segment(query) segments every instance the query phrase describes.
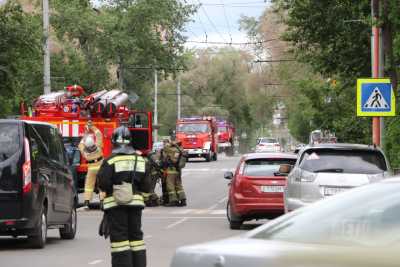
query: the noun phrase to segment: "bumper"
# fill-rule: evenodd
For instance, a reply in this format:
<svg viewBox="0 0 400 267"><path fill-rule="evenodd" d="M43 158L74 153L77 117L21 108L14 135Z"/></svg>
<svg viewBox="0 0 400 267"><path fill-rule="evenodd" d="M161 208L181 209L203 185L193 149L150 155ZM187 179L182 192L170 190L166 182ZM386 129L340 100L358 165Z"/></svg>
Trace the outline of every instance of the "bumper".
<svg viewBox="0 0 400 267"><path fill-rule="evenodd" d="M283 194L277 194L276 196L254 197L246 197L241 194L235 194L233 198L232 204L235 213L242 217L251 217L258 218L258 217L262 218L267 217L272 214L284 214L284 205Z"/></svg>
<svg viewBox="0 0 400 267"><path fill-rule="evenodd" d="M226 143L218 143L218 147L221 148L225 148L230 147L233 145L229 142L224 142Z"/></svg>
<svg viewBox="0 0 400 267"><path fill-rule="evenodd" d="M314 203L312 202L306 202L296 198L288 198L284 201L286 202L287 210L289 212L297 209L308 205Z"/></svg>
<svg viewBox="0 0 400 267"><path fill-rule="evenodd" d="M25 218L20 219L0 220L0 236L15 235L15 234L22 235L28 235L34 233L34 225L33 221L26 218Z"/></svg>
<svg viewBox="0 0 400 267"><path fill-rule="evenodd" d="M195 157L204 157L208 155L209 154L209 150L208 149L204 149L198 148L196 149L185 149L185 150L187 153L188 157L192 158Z"/></svg>

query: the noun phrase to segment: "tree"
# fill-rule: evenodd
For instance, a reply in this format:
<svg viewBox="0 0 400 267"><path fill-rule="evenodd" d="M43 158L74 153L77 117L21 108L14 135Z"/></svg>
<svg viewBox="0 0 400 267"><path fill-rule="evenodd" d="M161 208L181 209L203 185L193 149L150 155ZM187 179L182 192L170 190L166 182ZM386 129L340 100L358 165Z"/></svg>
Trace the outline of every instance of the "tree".
<svg viewBox="0 0 400 267"><path fill-rule="evenodd" d="M31 99L40 92L42 85L41 44L40 17L29 15L24 13L21 6L15 1L8 1L8 3L0 7L0 93L0 106L1 104L0 116L3 117L12 113L17 114L19 103L22 99Z"/></svg>

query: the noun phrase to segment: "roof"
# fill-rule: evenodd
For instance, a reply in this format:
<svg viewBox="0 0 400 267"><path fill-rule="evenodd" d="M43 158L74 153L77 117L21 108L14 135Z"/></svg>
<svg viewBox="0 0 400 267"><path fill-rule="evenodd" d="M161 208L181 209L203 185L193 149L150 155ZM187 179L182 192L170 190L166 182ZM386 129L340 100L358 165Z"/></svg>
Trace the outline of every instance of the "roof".
<svg viewBox="0 0 400 267"><path fill-rule="evenodd" d="M297 155L292 153L276 153L270 152L272 153L251 153L243 155L244 160L261 159L269 158L272 159L297 159Z"/></svg>
<svg viewBox="0 0 400 267"><path fill-rule="evenodd" d="M310 149L348 149L367 150L379 150L379 148L375 147L372 145L359 144L341 143L321 143L323 144L308 145L304 147L305 150Z"/></svg>

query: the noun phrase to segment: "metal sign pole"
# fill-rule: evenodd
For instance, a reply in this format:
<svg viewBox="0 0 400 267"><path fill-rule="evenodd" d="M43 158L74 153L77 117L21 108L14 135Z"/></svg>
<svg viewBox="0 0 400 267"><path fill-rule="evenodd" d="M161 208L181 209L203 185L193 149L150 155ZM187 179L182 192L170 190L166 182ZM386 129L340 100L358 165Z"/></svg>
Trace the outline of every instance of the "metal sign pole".
<svg viewBox="0 0 400 267"><path fill-rule="evenodd" d="M372 78L379 78L379 69L380 47L380 30L377 26L378 21L379 17L379 0L371 0L371 12L373 20L372 34L373 36L372 49ZM379 146L381 145L380 140L381 142L380 131L380 117L373 117L372 122L372 135L373 143Z"/></svg>
<svg viewBox="0 0 400 267"><path fill-rule="evenodd" d="M51 89L50 78L50 55L49 28L49 4L48 0L43 0L43 31L44 41L43 45L44 57L44 70L43 68L44 74L43 78L44 84L44 93L46 94L50 93Z"/></svg>

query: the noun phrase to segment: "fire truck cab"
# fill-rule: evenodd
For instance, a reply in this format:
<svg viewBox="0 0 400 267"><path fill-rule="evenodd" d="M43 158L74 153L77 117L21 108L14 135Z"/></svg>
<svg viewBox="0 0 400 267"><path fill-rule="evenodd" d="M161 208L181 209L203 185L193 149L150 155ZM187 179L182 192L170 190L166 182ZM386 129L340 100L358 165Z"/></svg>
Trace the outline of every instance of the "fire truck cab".
<svg viewBox="0 0 400 267"><path fill-rule="evenodd" d="M205 158L206 161L217 160L217 146L218 144L217 127L216 121L214 117L190 117L188 118L183 118L177 121L176 128L176 139L182 142L182 146L187 153L189 158Z"/></svg>
<svg viewBox="0 0 400 267"><path fill-rule="evenodd" d="M92 94L86 97L82 97L83 91L80 86L68 86L66 91L59 91L39 96L33 103L32 108L27 108L21 105L21 119L26 120L48 122L57 126L63 138L64 144L67 150L67 154L71 155L70 162L75 168L78 177L77 186L79 192L83 191L85 177L87 170L87 161L81 156L77 147L84 133L88 120L91 120L93 125L99 129L103 135L103 154L105 158L110 155L112 151L112 143L111 141L113 130L123 124L127 125L132 135L132 145L136 150L140 150L143 154L147 154L151 150L152 144L152 119L151 112L138 111L129 109L127 105L128 101L128 95L122 91L116 90L104 90Z"/></svg>
<svg viewBox="0 0 400 267"><path fill-rule="evenodd" d="M218 133L218 152L224 152L228 155L233 155L234 151L234 141L235 129L232 123L231 123L226 120L222 120L222 119L217 121Z"/></svg>

